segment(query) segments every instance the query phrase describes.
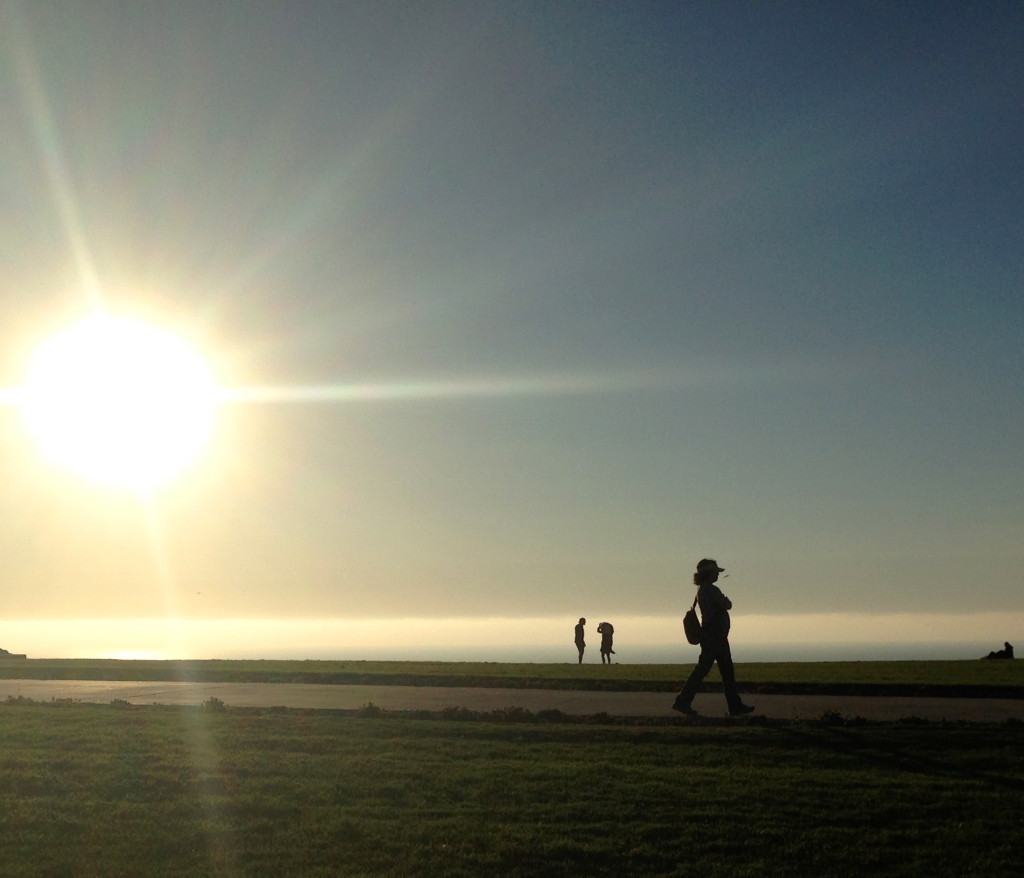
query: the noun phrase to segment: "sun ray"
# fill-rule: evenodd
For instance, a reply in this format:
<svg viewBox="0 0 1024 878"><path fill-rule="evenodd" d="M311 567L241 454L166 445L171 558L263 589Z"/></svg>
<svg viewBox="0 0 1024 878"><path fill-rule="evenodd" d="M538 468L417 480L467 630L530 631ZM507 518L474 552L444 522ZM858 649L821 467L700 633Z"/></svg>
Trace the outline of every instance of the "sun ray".
<svg viewBox="0 0 1024 878"><path fill-rule="evenodd" d="M24 92L24 98L44 164L53 200L74 259L81 289L85 294L88 306L94 309L102 306L103 298L97 271L86 237L61 146L58 131L31 44L29 30L22 18L21 4L13 3L0 7L0 15L18 79Z"/></svg>
<svg viewBox="0 0 1024 878"><path fill-rule="evenodd" d="M679 376L638 371L618 373L542 374L506 377L468 378L428 381L421 380L300 385L272 385L249 387L217 388L217 401L225 403L336 403L397 400L564 396L596 394L621 391L664 388L684 383Z"/></svg>
<svg viewBox="0 0 1024 878"><path fill-rule="evenodd" d="M210 387L210 398L214 404L292 404L349 403L400 400L455 399L591 395L605 393L666 389L697 385L701 381L693 374L634 371L617 373L542 374L502 377L459 378L439 380L406 380L287 385L215 386ZM0 406L23 406L30 395L27 387L0 388Z"/></svg>

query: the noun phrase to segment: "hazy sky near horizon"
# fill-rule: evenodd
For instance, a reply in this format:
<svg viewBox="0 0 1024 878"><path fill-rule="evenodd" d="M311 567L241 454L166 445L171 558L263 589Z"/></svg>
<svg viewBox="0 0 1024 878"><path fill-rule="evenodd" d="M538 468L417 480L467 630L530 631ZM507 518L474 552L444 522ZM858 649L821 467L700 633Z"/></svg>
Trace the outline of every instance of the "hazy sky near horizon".
<svg viewBox="0 0 1024 878"><path fill-rule="evenodd" d="M552 617L682 614L696 560L717 557L739 614L1024 611L1024 114L1024 6L1019 3L472 2L414 3L0 2L0 304L0 383L17 387L32 347L91 306L90 289L112 310L143 314L191 340L224 386L262 389L262 399L222 406L213 442L193 467L147 502L78 480L39 459L12 405L0 409L0 617Z"/></svg>

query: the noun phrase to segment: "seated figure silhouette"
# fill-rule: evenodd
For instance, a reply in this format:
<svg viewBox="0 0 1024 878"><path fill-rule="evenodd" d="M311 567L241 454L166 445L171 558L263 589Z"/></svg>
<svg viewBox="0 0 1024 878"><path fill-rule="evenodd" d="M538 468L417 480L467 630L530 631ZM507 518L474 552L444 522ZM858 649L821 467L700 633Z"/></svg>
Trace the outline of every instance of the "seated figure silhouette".
<svg viewBox="0 0 1024 878"><path fill-rule="evenodd" d="M1013 646L1008 642L1004 642L1004 647L1002 650L989 652L985 659L1013 659L1014 655Z"/></svg>

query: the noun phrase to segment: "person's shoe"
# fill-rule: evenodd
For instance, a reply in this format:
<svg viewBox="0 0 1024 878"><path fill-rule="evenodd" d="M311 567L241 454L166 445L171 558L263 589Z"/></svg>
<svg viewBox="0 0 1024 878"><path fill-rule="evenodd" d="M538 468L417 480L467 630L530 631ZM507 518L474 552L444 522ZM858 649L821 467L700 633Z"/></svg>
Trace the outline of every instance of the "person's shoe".
<svg viewBox="0 0 1024 878"><path fill-rule="evenodd" d="M672 705L672 709L686 716L694 717L698 715L697 711L690 705L679 702L674 702Z"/></svg>
<svg viewBox="0 0 1024 878"><path fill-rule="evenodd" d="M754 712L756 707L744 704L740 704L735 707L729 709L729 716L744 716Z"/></svg>

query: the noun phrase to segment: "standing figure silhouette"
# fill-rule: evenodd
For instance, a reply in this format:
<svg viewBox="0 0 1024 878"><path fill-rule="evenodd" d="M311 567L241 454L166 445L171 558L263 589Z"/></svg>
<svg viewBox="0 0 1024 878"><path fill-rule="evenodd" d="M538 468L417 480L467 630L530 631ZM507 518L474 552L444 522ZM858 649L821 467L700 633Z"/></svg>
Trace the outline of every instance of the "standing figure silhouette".
<svg viewBox="0 0 1024 878"><path fill-rule="evenodd" d="M575 628L574 642L578 650L578 663L582 663L586 645L584 637L584 627L586 623L586 619L581 617Z"/></svg>

